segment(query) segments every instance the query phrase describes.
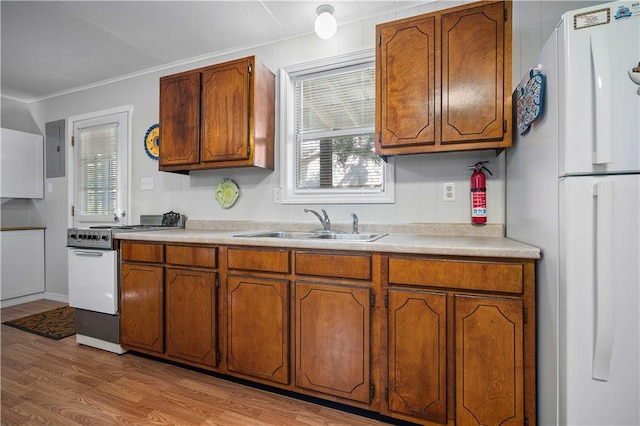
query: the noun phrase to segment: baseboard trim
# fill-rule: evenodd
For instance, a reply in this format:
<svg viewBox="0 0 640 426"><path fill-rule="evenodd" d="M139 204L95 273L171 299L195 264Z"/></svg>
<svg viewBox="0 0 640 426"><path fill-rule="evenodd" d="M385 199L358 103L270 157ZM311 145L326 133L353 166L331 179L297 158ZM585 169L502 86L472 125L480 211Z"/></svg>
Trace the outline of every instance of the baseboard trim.
<svg viewBox="0 0 640 426"><path fill-rule="evenodd" d="M49 300L56 301L64 303L68 303L68 295L47 292L37 293L29 295L17 297L0 301L0 308L3 308L17 305L35 301L44 299Z"/></svg>

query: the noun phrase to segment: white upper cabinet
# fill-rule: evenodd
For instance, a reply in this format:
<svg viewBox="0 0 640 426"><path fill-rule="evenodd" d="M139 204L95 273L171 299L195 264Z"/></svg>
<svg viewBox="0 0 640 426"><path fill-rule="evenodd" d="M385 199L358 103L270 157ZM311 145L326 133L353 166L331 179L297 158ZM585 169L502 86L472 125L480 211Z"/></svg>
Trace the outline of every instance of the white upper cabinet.
<svg viewBox="0 0 640 426"><path fill-rule="evenodd" d="M0 197L5 198L44 198L43 185L44 181L43 176L44 167L43 162L44 153L43 136L2 128L0 139Z"/></svg>

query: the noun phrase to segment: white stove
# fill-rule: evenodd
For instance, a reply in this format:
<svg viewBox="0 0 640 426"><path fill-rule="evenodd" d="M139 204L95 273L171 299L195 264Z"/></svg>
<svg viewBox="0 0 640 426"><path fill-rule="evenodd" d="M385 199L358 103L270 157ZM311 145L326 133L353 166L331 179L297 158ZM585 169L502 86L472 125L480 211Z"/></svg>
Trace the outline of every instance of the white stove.
<svg viewBox="0 0 640 426"><path fill-rule="evenodd" d="M117 353L125 353L120 346L119 285L119 253L115 248L113 236L117 233L124 232L163 230L184 227L184 217L177 213L170 212L162 215L153 215L140 216L141 224L128 226L100 226L88 228L70 228L67 233L69 292L69 305L76 308L76 339L78 343Z"/></svg>

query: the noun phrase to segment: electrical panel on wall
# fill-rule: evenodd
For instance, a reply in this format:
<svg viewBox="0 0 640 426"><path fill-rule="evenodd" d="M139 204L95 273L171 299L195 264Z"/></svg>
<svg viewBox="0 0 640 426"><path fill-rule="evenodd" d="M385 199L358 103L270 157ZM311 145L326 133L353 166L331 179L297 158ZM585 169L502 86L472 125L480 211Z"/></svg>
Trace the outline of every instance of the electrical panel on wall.
<svg viewBox="0 0 640 426"><path fill-rule="evenodd" d="M61 119L53 122L46 123L45 145L46 167L46 178L63 177L65 176L65 120Z"/></svg>

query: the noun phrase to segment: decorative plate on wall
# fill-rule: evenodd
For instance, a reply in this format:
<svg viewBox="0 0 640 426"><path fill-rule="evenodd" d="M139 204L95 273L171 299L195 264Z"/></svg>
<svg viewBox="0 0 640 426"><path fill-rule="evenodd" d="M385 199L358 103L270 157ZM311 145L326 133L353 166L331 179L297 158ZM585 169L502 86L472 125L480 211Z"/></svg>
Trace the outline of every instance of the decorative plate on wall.
<svg viewBox="0 0 640 426"><path fill-rule="evenodd" d="M239 190L236 184L232 180L224 177L220 184L216 188L216 199L223 208L229 208L233 206L237 200L239 195Z"/></svg>
<svg viewBox="0 0 640 426"><path fill-rule="evenodd" d="M530 78L524 88L519 86L519 96L517 100L517 108L516 113L518 129L521 135L525 135L530 129L532 124L540 117L543 112L545 85L545 76L541 73L532 69L530 72Z"/></svg>
<svg viewBox="0 0 640 426"><path fill-rule="evenodd" d="M159 124L152 124L147 131L144 138L144 148L146 153L151 159L158 160L159 156L159 147L160 141L159 128Z"/></svg>

